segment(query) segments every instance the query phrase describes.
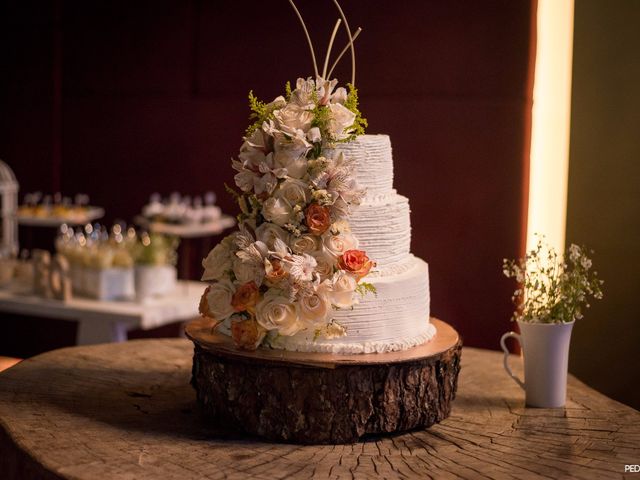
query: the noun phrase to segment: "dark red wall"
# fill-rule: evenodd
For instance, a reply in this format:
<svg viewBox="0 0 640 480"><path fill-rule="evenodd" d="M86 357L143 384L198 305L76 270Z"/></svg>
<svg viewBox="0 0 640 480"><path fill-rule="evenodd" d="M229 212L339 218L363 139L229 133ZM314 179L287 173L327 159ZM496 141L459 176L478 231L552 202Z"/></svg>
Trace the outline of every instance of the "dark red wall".
<svg viewBox="0 0 640 480"><path fill-rule="evenodd" d="M287 1L70 1L42 2L17 0L0 6L2 76L0 131L0 157L14 168L24 192L36 190L89 193L95 203L106 206L109 221L118 218L131 220L153 191L197 194L214 188L224 209L236 211L221 185L233 182L229 158L237 153L247 121L246 94L251 89L267 101L281 93L285 82L313 73L301 29ZM353 28L361 25L364 30L357 42L358 76L362 108L370 123L369 133L389 133L394 148L396 189L411 199L413 230L412 250L431 264L433 313L458 327L468 345L496 348L499 335L509 328L511 283L501 277L501 258L520 254L522 244L524 183L527 174L531 101L533 0L401 1L343 0L343 6ZM331 2L299 0L298 5L307 21L322 58L336 15ZM343 83L351 77L348 60L336 72Z"/></svg>

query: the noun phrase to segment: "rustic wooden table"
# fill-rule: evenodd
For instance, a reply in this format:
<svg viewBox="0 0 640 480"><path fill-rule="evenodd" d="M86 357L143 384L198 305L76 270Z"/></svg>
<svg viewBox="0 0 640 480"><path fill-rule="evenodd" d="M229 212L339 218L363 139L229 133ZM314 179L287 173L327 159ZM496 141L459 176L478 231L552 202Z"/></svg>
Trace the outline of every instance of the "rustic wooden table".
<svg viewBox="0 0 640 480"><path fill-rule="evenodd" d="M270 443L219 429L203 421L195 403L195 394L189 384L193 346L185 339L131 341L123 343L70 348L50 352L25 361L0 374L0 479L56 478L95 479L290 478L622 478L627 464L640 464L640 413L592 390L572 377L569 381L569 400L565 409L524 409L522 392L502 370L502 353L468 348L463 349L459 389L451 417L429 429L394 436L373 438L351 445L310 446Z"/></svg>

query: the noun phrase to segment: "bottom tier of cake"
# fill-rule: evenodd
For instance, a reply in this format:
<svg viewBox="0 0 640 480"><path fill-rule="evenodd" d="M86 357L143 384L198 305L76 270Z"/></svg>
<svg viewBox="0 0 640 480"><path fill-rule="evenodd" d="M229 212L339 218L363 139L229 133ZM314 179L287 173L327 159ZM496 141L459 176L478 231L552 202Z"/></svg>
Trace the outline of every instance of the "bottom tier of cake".
<svg viewBox="0 0 640 480"><path fill-rule="evenodd" d="M435 334L435 328L429 321L429 276L427 263L417 257L411 256L402 271L391 275L366 277L376 288L376 294L367 294L352 309L335 311L334 320L346 328L347 336L333 339L315 338L314 331L302 332L290 337L280 336L270 342L272 348L306 352L324 352L342 354L381 353L408 349L431 339Z"/></svg>

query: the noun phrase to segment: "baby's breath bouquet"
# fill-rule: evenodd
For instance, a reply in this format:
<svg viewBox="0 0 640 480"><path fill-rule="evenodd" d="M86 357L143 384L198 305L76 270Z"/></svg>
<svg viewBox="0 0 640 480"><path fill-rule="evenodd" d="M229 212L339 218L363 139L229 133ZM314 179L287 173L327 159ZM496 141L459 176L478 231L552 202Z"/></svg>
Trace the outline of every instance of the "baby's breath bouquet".
<svg viewBox="0 0 640 480"><path fill-rule="evenodd" d="M583 317L582 308L590 306L588 302L589 298L601 299L603 296L601 287L604 282L597 277L597 272L591 270L592 260L587 256L585 248L572 243L561 258L542 238L538 237L537 245L523 258L516 260L503 259L503 272L507 277L515 278L520 287L513 294L512 299L517 308L512 317L515 321L534 323L568 323Z"/></svg>

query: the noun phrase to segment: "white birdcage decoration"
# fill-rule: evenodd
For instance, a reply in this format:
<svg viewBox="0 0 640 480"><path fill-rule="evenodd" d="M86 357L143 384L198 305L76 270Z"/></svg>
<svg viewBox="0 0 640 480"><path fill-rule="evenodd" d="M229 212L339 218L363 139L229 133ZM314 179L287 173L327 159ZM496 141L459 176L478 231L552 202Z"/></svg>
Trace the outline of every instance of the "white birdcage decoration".
<svg viewBox="0 0 640 480"><path fill-rule="evenodd" d="M0 253L9 254L16 254L18 250L18 225L17 221L18 195L19 185L12 170L7 164L0 160Z"/></svg>

